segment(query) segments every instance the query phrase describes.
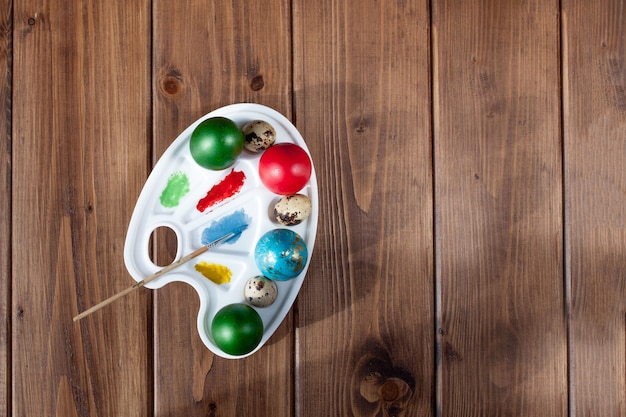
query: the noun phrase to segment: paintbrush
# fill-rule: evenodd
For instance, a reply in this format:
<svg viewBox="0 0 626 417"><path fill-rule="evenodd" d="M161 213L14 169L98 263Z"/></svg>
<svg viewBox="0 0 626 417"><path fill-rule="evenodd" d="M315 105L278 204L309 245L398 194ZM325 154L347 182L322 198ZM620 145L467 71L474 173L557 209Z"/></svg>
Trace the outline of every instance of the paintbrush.
<svg viewBox="0 0 626 417"><path fill-rule="evenodd" d="M120 298L128 294L161 276L184 264L198 256L206 252L210 249L232 238L239 233L231 232L217 239L216 239L174 262L146 278L138 282L122 291L99 303L79 314L72 319L75 322L100 309Z"/></svg>

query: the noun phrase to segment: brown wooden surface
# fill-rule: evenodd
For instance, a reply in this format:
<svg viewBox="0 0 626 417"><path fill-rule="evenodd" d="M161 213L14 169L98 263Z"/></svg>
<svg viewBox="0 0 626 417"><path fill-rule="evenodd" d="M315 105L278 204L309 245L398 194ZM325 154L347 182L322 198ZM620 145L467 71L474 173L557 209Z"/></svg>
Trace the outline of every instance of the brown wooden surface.
<svg viewBox="0 0 626 417"><path fill-rule="evenodd" d="M427 2L420 0L401 2L313 2L302 0L294 3L296 124L309 142L315 165L320 174L319 184L324 215L319 228L317 253L299 299L296 334L297 382L296 402L301 415L338 416L373 416L386 409L392 415L423 416L432 414L434 350L432 158L429 71L429 19Z"/></svg>
<svg viewBox="0 0 626 417"><path fill-rule="evenodd" d="M158 157L181 131L201 116L218 107L235 102L259 102L272 107L290 118L291 114L291 32L289 3L283 0L273 0L264 2L196 1L182 7L179 2L154 1L153 65L154 81L154 156ZM214 357L201 341L195 325L199 304L195 290L183 284L169 286L155 295L155 414L164 416L263 415L280 417L291 415L293 408L293 340L292 315L288 316L283 324L259 353L238 361L226 361ZM262 18L250 19L254 16L272 16L271 23ZM168 245L157 243L157 248L167 251Z"/></svg>
<svg viewBox="0 0 626 417"><path fill-rule="evenodd" d="M150 115L150 6L148 2L127 2L123 0L91 3L19 1L14 4L12 103L13 124L12 143L12 303L10 311L12 330L10 366L12 370L12 416L54 415L62 416L107 415L143 415L152 395L151 381L149 292L134 292L127 300L75 324L71 319L77 312L129 286L123 260L123 244L128 220L141 186L149 170L148 164Z"/></svg>
<svg viewBox="0 0 626 417"><path fill-rule="evenodd" d="M0 200L0 410L2 416L616 416L626 416L626 108L626 2L622 0L476 0L368 0L168 1L0 1L0 187L6 197ZM313 259L296 305L267 345L246 360L228 360L213 356L201 342L194 325L199 305L195 291L181 283L137 292L76 324L72 316L132 283L123 264L124 238L135 202L152 166L177 135L194 120L219 106L237 102L257 102L277 109L296 124L312 153L320 191L320 219ZM158 233L153 240L156 261L172 258L172 240Z"/></svg>
<svg viewBox="0 0 626 417"><path fill-rule="evenodd" d="M563 311L563 275L562 172L560 129L558 1L503 2L487 0L461 3L449 1L435 2L433 32L435 95L434 105L435 167L437 226L437 258L441 265L438 272L441 306L438 319L442 353L438 405L446 416L464 415L470 397L472 407L487 415L559 416L567 411L567 358L566 329Z"/></svg>
<svg viewBox="0 0 626 417"><path fill-rule="evenodd" d="M9 366L11 354L10 349L10 314L11 263L11 163L11 79L13 22L12 21L12 9L10 1L2 1L0 5L0 110L1 114L0 119L0 191L5 197L0 200L0 295L0 315L3 319L0 325L0 415L7 415L10 408L10 397L11 371Z"/></svg>
<svg viewBox="0 0 626 417"><path fill-rule="evenodd" d="M567 0L563 4L564 59L564 132L566 169L565 174L566 220L568 236L566 252L569 259L567 277L570 291L568 295L571 336L570 350L571 410L578 415L619 416L625 414L626 370L625 312L626 308L625 252L626 240L626 134L626 4L622 1L609 1L598 3Z"/></svg>

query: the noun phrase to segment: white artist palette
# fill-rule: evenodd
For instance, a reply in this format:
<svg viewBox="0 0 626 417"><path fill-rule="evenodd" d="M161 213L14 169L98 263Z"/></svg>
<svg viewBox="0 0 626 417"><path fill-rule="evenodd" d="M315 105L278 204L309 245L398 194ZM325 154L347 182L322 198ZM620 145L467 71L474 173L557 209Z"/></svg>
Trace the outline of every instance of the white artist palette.
<svg viewBox="0 0 626 417"><path fill-rule="evenodd" d="M318 220L318 191L314 168L308 183L299 193L308 196L312 203L312 214L297 226L282 226L273 219L273 208L280 196L269 191L261 182L257 170L262 151L255 154L244 149L234 165L224 170L214 171L203 168L195 162L190 153L189 142L192 132L199 123L209 117L222 116L231 119L240 127L253 120L263 120L271 124L276 132L276 144L286 142L294 143L309 152L301 135L290 121L274 110L261 105L244 103L226 106L207 114L185 129L162 155L146 182L136 204L127 233L124 255L126 267L134 280L140 281L162 268L151 262L149 243L153 230L163 226L173 229L177 238L177 259L202 247L202 232L212 224L243 210L250 221L246 230L236 239L221 244L191 261L149 283L146 287L156 289L175 281L186 282L198 291L200 306L197 318L197 329L204 344L217 355L228 358L240 358L254 353L270 338L290 309L302 285L312 255ZM297 233L305 240L308 251L308 259L304 268L296 278L278 282L278 298L271 306L260 308L254 307L263 320L264 334L256 349L244 356L233 356L224 352L214 344L210 332L212 319L218 310L231 303L244 303L243 288L247 280L261 274L254 260L254 252L257 241L265 232L278 228L287 228ZM239 192L201 212L196 206L213 186L221 182L233 171L245 174L245 180ZM195 265L202 262L226 266L232 273L229 283L216 284L196 270ZM174 204L162 204L161 197L173 176L187 177L189 190Z"/></svg>

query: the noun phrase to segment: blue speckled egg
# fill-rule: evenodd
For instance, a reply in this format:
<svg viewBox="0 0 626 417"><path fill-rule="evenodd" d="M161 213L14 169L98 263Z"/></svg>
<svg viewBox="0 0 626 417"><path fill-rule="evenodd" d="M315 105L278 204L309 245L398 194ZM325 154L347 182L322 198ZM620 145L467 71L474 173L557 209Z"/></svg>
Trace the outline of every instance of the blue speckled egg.
<svg viewBox="0 0 626 417"><path fill-rule="evenodd" d="M301 236L291 230L283 229L275 229L265 233L258 241L255 248L255 261L264 276L270 279L278 281L285 281L297 277L304 268L308 259L308 253L305 241Z"/></svg>

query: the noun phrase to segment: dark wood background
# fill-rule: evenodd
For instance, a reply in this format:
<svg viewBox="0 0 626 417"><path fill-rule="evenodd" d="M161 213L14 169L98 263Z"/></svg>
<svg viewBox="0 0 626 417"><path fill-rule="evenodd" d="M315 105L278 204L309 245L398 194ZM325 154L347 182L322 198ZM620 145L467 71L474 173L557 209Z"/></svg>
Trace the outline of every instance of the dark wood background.
<svg viewBox="0 0 626 417"><path fill-rule="evenodd" d="M11 416L547 416L626 416L626 2L622 0L263 0L259 1L157 0L3 0L0 11L0 261L0 415ZM130 214L152 165L184 127L216 107L238 102L258 102L275 108L296 124L312 153L320 191L320 223L311 266L295 306L267 345L246 360L228 360L213 356L201 343L194 324L199 304L193 288L176 283L156 291L142 290L75 324L72 316L133 283L123 264L123 245ZM168 238L155 237L156 258L172 257Z"/></svg>

